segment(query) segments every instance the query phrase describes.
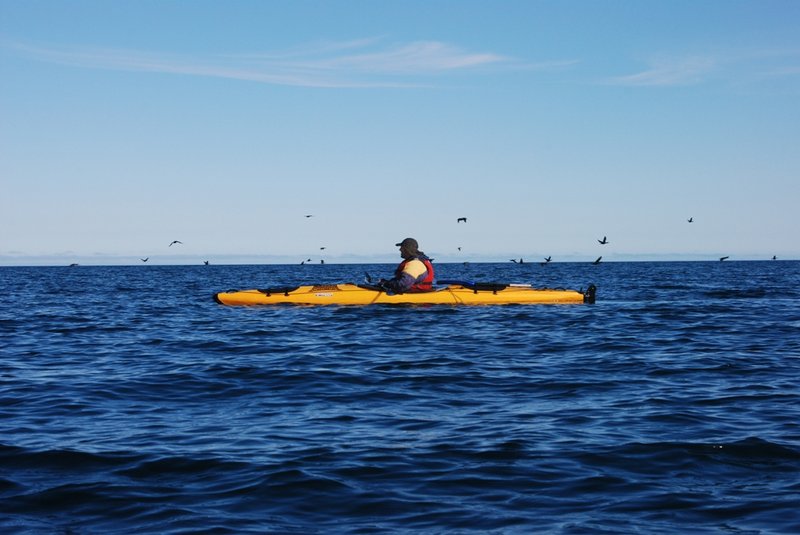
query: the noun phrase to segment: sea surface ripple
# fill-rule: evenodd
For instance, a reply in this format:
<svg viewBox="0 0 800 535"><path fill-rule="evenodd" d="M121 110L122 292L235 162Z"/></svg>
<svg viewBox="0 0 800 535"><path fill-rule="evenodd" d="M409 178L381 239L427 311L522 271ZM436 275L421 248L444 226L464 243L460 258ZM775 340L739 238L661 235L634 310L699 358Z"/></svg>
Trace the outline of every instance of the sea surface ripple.
<svg viewBox="0 0 800 535"><path fill-rule="evenodd" d="M211 301L216 290L304 283L362 282L365 272L387 277L390 265L333 265L0 267L0 530L4 533L648 533L800 534L800 261L749 262L441 264L439 277L529 283L537 286L579 288L597 284L596 305L227 307Z"/></svg>

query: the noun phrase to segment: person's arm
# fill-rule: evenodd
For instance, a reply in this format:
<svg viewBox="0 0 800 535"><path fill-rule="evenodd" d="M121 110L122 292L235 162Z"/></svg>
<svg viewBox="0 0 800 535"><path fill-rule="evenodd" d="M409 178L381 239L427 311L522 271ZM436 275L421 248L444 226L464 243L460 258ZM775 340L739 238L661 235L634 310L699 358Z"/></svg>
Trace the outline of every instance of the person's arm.
<svg viewBox="0 0 800 535"><path fill-rule="evenodd" d="M399 278L394 278L383 282L383 287L396 293L406 293L412 286L416 279L404 271Z"/></svg>

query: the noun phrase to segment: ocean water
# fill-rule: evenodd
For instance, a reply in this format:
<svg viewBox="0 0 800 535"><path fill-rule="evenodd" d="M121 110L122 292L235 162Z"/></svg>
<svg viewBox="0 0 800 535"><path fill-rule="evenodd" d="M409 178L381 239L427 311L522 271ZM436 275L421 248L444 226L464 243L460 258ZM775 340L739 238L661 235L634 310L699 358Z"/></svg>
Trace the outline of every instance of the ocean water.
<svg viewBox="0 0 800 535"><path fill-rule="evenodd" d="M362 282L365 273L387 276L390 265L43 267L0 267L0 532L58 534L157 533L714 533L735 534L800 533L800 261L736 262L705 262L438 265L438 276L575 288L598 285L596 305L297 307L225 307L212 301L214 291L302 283Z"/></svg>

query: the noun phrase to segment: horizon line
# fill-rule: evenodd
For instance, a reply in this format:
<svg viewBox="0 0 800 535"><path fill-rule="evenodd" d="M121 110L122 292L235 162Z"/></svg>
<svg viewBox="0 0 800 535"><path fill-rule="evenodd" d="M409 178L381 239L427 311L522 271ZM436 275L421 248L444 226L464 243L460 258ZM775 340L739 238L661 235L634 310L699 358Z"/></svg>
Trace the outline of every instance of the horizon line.
<svg viewBox="0 0 800 535"><path fill-rule="evenodd" d="M264 258L260 261L253 257L238 257L230 255L225 259L206 264L199 257L190 261L181 261L145 263L129 261L121 262L106 262L109 258L76 257L74 262L26 262L22 259L17 262L8 262L0 256L0 268L7 267L133 267L140 266L144 268L151 266L209 266L305 266L309 267L339 265L396 265L398 261L372 258L359 260L351 258L350 259L334 258L302 263L297 261ZM603 258L602 263L655 263L702 262L719 263L723 260L718 256L701 257L695 256L675 256L671 258L664 255L643 258L642 255L630 255L625 257L615 257ZM744 255L737 257L733 255L727 255L723 262L771 262L776 261L793 262L800 261L800 257L792 256L774 258L770 256L758 255ZM547 262L540 260L526 260L514 265L581 264L594 264L594 258L576 256L563 260L554 260ZM447 258L440 261L433 259L436 264L443 265L492 264L508 264L512 261L492 259L460 260Z"/></svg>

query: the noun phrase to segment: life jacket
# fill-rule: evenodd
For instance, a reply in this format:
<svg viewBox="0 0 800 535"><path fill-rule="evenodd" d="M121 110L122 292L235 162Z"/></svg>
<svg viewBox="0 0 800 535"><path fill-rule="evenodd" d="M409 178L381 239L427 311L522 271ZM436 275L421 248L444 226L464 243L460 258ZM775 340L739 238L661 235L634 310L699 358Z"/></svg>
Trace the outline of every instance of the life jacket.
<svg viewBox="0 0 800 535"><path fill-rule="evenodd" d="M407 263L415 259L420 261L425 265L427 272L425 276L421 281L417 281L412 285L408 291L408 293L432 291L433 287L434 273L434 269L429 259L424 256L417 256L403 260L399 265L394 275L398 278L402 275L404 269Z"/></svg>

